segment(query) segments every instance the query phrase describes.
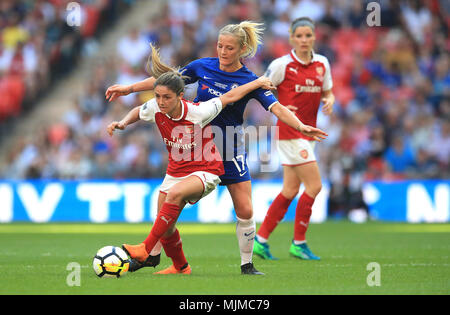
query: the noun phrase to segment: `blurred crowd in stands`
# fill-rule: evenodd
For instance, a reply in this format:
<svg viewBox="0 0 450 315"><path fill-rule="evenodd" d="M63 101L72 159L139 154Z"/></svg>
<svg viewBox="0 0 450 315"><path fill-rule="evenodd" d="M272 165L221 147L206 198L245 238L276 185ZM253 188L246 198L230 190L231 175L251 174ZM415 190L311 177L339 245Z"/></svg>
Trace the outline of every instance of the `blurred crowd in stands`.
<svg viewBox="0 0 450 315"><path fill-rule="evenodd" d="M130 1L93 0L80 2L76 8L70 5L71 1L65 0L1 0L0 5L0 92L2 96L0 100L0 124L4 124L30 109L39 97L49 90L58 78L68 73L76 64L82 54L83 45L87 39L100 35L105 28L113 24L119 16L117 11L128 6ZM75 9L79 14L80 27L71 27L67 21L71 20L76 24ZM69 17L72 12L73 19Z"/></svg>
<svg viewBox="0 0 450 315"><path fill-rule="evenodd" d="M73 103L73 108L58 122L18 142L8 156L8 163L0 166L0 178L82 178L142 178L163 177L167 161L167 153L156 128L141 122L111 138L106 134L106 125L113 120L118 120L132 107L141 104L153 96L152 92L131 94L109 104L105 99L105 90L112 84L128 84L147 78L146 65L151 41L161 48L162 59L173 65L182 66L198 58L216 56L215 48L218 32L222 26L244 20L264 21L266 27L263 44L255 58L244 60L245 64L258 75L262 75L271 61L289 52L291 48L288 42L290 21L301 16L310 16L316 23L316 52L325 55L330 60L336 98L334 114L330 117L319 114L318 126L328 132L329 138L317 146L317 155L323 178L333 184L332 194L339 198L359 191L362 183L370 180L449 179L450 137L450 71L449 2L444 0L381 0L381 26L369 27L367 23L367 1L339 0L253 0L249 1L227 0L170 0L158 16L146 22L146 27L131 26L126 36L117 40L116 57L98 60L84 92ZM108 15L117 18L117 1L80 1L93 21L88 18L81 30L76 31L65 24L62 12L67 1L0 1L0 76L0 124L11 115L19 115L42 90L48 90L55 75L69 71L69 66L83 48L83 39L92 36ZM272 126L277 121L254 100L248 105L245 113L247 126ZM261 163L278 163L276 155L269 158L261 155L261 161L250 161L252 178L281 178L282 168L277 167L275 172L261 172ZM7 98L14 98L14 105L5 111L5 102L12 102Z"/></svg>

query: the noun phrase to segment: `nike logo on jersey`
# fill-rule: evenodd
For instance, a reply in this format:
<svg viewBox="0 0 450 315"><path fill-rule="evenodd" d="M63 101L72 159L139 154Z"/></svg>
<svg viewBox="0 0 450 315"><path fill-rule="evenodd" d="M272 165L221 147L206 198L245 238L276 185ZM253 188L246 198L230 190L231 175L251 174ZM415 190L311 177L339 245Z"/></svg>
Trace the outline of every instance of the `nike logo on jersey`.
<svg viewBox="0 0 450 315"><path fill-rule="evenodd" d="M206 76L204 76L202 77L206 80L212 79L213 78Z"/></svg>

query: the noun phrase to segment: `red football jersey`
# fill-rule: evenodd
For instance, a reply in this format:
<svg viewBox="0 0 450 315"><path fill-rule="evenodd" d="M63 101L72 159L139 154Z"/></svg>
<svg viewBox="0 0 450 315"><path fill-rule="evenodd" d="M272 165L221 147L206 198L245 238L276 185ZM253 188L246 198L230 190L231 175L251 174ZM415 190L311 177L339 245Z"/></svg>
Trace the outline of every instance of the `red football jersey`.
<svg viewBox="0 0 450 315"><path fill-rule="evenodd" d="M315 53L314 52L310 64L305 64L298 58L293 49L289 54L276 59L270 64L266 72L265 76L269 77L277 88L279 102L283 105L291 105L297 107L295 114L303 123L311 126L316 127L318 110L320 105L322 92L330 90L333 86L331 75L330 66L326 57ZM280 140L285 140L301 138L312 140L312 138L305 136L301 133L278 120L277 124L279 132L278 136Z"/></svg>
<svg viewBox="0 0 450 315"><path fill-rule="evenodd" d="M182 99L182 113L179 118L174 119L160 111L155 98L154 98L140 106L139 119L156 123L165 144L169 153L169 162L167 170L167 174L175 177L181 177L186 176L196 171L205 171L219 176L224 174L224 170L222 160L219 152L213 141L213 134L207 128L208 124L219 114L222 109L222 104L219 98L214 98L206 102L194 103Z"/></svg>

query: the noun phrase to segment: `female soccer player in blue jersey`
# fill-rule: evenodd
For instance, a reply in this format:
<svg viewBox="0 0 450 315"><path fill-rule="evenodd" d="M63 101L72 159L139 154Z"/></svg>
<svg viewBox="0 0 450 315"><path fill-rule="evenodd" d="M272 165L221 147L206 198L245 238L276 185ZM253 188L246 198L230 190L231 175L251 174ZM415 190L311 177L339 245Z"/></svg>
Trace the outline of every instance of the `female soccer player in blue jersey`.
<svg viewBox="0 0 450 315"><path fill-rule="evenodd" d="M243 116L246 105L253 98L259 101L264 108L272 112L277 118L298 131L319 141L327 135L319 129L305 125L288 109L279 103L271 92L263 89L257 89L242 99L229 106L210 123L222 129L223 141L223 159L225 174L220 177L222 185L226 185L233 202L237 218L236 233L240 250L242 274L262 274L253 267L252 259L254 239L256 231L251 198L251 180L246 159L247 155L245 150L244 133L242 132ZM217 58L203 58L192 62L180 70L183 75L189 77L186 83L198 82L197 95L194 102L206 101L223 94L235 87L254 80L258 77L242 64L242 58L254 56L260 43L263 30L263 24L249 21L244 21L239 24L233 24L227 25L220 30L217 45ZM111 101L122 95L126 95L130 93L153 89L156 78L152 77L130 85L114 85L108 88L105 94L107 99ZM235 127L234 131L228 139L226 126ZM150 255L159 255L154 250ZM233 150L230 155L229 148Z"/></svg>

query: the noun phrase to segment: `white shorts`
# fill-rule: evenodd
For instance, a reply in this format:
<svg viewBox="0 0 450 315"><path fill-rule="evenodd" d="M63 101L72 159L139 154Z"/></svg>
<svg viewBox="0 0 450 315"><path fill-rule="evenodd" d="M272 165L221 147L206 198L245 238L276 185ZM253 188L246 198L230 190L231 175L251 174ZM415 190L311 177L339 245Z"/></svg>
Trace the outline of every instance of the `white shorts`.
<svg viewBox="0 0 450 315"><path fill-rule="evenodd" d="M202 195L198 199L190 200L184 200L185 202L189 202L190 204L194 204L214 190L219 183L221 182L220 177L216 175L208 172L200 171L196 171L186 176L180 177L174 177L170 175L166 175L160 187L160 192L166 194L168 193L171 187L185 179L190 176L196 176L202 181L203 185L203 191Z"/></svg>
<svg viewBox="0 0 450 315"><path fill-rule="evenodd" d="M278 140L278 148L281 164L284 166L294 166L301 165L307 163L317 161L314 153L315 141L312 141L299 138L301 139Z"/></svg>

